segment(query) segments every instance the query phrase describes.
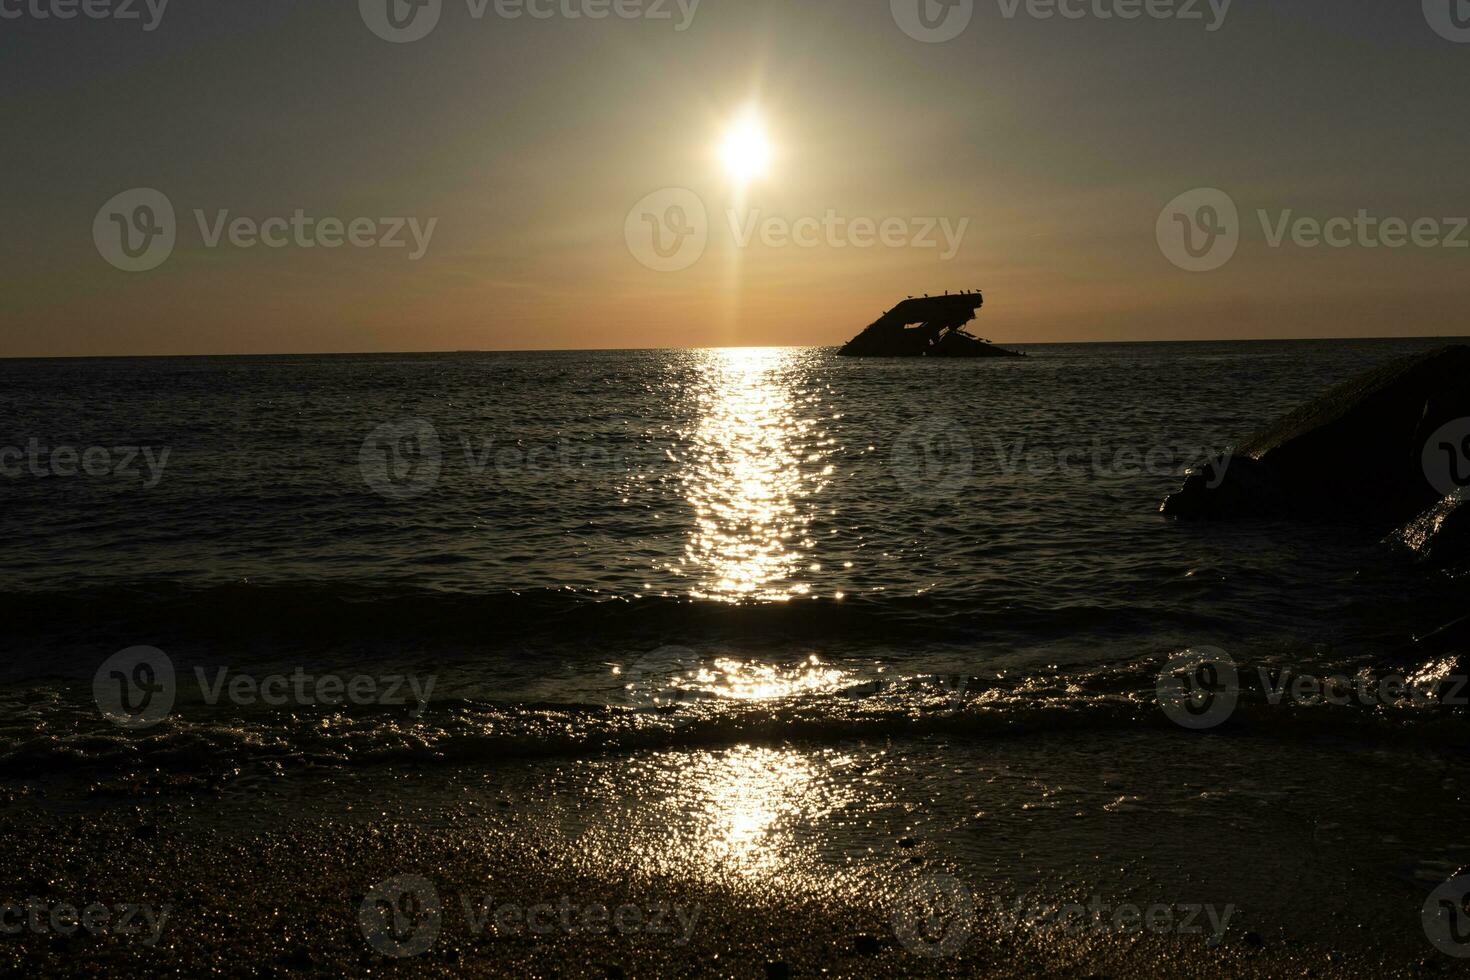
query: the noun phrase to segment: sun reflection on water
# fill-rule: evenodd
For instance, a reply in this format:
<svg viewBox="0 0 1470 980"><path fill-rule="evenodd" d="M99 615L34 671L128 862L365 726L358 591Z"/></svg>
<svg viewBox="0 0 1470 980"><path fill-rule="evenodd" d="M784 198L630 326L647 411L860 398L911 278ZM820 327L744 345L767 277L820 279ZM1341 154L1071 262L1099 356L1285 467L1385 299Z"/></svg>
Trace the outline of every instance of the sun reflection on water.
<svg viewBox="0 0 1470 980"><path fill-rule="evenodd" d="M822 663L814 654L799 665L791 667L725 658L717 658L698 672L693 685L701 690L725 698L737 700L767 700L802 694L837 690L847 683L848 675L842 670Z"/></svg>
<svg viewBox="0 0 1470 980"><path fill-rule="evenodd" d="M569 816L569 829L577 841L574 851L602 873L631 876L638 869L662 876L692 877L727 888L751 887L767 897L781 891L807 898L840 891L850 894L870 890L875 882L869 873L855 880L822 849L819 828L836 818L880 809L886 804L873 796L856 770L860 758L838 749L791 748L742 744L723 749L659 751L635 756L616 765L596 761L587 765L599 788L598 804Z"/></svg>
<svg viewBox="0 0 1470 980"><path fill-rule="evenodd" d="M640 707L679 707L687 713L696 702L773 700L811 694L830 694L850 687L856 682L853 672L823 662L815 653L796 663L773 663L716 654L705 659L689 648L664 647L631 663L626 669L616 664L612 670L619 692L620 703Z"/></svg>
<svg viewBox="0 0 1470 980"><path fill-rule="evenodd" d="M695 816L694 825L704 831L707 854L716 866L743 874L758 874L789 867L794 844L791 825L826 809L833 802L823 798L831 788L809 756L788 750L742 746L710 759L710 764L699 773L705 804L703 813Z"/></svg>
<svg viewBox="0 0 1470 980"><path fill-rule="evenodd" d="M685 563L697 580L692 596L730 601L787 599L810 592L810 585L798 580L804 552L812 550L810 497L824 486L832 468L824 464L833 442L805 412L791 381L801 352L776 348L746 348L703 351L704 383L698 395L700 420L693 434L693 452L684 472L685 494L695 513L695 526L686 547Z"/></svg>

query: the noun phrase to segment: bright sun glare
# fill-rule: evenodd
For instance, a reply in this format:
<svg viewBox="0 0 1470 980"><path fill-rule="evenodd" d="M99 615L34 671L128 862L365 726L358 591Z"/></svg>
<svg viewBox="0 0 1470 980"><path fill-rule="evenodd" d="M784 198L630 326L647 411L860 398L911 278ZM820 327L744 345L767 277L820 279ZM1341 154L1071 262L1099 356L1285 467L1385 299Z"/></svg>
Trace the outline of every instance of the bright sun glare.
<svg viewBox="0 0 1470 980"><path fill-rule="evenodd" d="M754 110L750 110L735 121L725 135L721 145L721 158L728 174L741 185L766 174L770 163L771 149L762 120Z"/></svg>

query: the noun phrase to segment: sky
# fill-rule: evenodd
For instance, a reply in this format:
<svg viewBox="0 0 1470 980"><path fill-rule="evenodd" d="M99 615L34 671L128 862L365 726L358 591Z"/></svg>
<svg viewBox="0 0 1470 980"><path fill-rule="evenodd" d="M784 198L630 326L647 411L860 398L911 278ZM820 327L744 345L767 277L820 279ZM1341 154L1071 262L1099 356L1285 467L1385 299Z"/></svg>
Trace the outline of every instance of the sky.
<svg viewBox="0 0 1470 980"><path fill-rule="evenodd" d="M1462 105L1470 76L1470 5L1463 0L1233 0L701 0L332 0L84 0L30 0L0 0L0 215L0 357L842 344L903 296L982 287L987 303L971 330L1000 343L1463 335L1470 292L1470 145ZM744 121L760 136L770 161L754 176L721 153L727 134Z"/></svg>

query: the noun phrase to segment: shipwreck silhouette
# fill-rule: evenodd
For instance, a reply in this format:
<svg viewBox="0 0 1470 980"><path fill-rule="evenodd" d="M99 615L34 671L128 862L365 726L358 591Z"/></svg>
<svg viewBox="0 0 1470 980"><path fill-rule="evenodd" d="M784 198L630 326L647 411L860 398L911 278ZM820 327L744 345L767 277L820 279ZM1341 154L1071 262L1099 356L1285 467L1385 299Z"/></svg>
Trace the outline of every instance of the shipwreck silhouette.
<svg viewBox="0 0 1470 980"><path fill-rule="evenodd" d="M843 356L900 357L934 356L939 357L1012 357L1025 355L993 345L965 331L962 327L974 319L983 302L982 294L977 291L938 296L910 297L900 302L838 351Z"/></svg>

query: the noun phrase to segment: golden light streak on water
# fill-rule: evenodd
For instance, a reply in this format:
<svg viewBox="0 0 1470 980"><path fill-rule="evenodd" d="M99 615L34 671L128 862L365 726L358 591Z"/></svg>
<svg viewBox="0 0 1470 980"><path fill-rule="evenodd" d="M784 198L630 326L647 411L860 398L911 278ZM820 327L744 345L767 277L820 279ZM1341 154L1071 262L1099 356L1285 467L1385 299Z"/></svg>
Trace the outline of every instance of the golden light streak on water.
<svg viewBox="0 0 1470 980"><path fill-rule="evenodd" d="M695 525L686 548L686 563L698 580L691 595L730 601L788 599L811 591L797 573L810 559L811 497L823 488L832 468L821 465L831 446L808 405L798 404L794 383L804 351L775 348L743 348L702 351L705 383L698 394L700 416L684 478L687 499L695 514Z"/></svg>

